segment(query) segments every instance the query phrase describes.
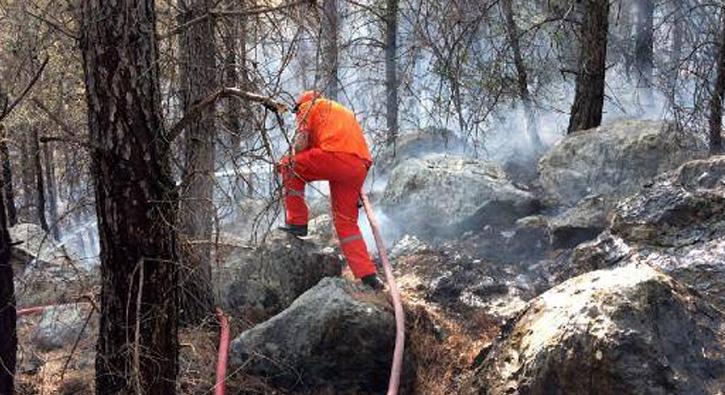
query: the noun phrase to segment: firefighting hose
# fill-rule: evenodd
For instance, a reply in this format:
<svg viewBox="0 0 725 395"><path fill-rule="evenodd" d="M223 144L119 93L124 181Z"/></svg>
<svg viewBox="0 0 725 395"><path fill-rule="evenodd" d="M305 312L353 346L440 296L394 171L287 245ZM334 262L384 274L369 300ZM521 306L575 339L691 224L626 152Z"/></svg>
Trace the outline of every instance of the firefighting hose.
<svg viewBox="0 0 725 395"><path fill-rule="evenodd" d="M393 302L396 324L396 333L393 360L387 394L390 395L396 395L398 392L402 367L405 337L405 318L400 295L387 254L381 234L379 229L379 225L367 196L364 192L361 192L361 197L366 215L371 226L375 241L383 267L385 275Z"/></svg>

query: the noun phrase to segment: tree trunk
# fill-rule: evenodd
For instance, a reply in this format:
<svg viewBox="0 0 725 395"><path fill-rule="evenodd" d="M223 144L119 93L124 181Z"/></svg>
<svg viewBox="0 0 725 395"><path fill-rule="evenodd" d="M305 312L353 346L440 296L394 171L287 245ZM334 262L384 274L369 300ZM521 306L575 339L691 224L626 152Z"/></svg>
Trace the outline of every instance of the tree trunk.
<svg viewBox="0 0 725 395"><path fill-rule="evenodd" d="M43 147L43 158L45 163L44 172L44 178L46 182L47 199L48 211L51 229L53 236L56 240L60 240L60 229L58 225L57 192L57 186L55 174L54 152L50 144L45 144Z"/></svg>
<svg viewBox="0 0 725 395"><path fill-rule="evenodd" d="M15 204L15 197L13 185L12 169L10 159L10 153L6 138L6 133L4 127L0 124L0 160L2 163L2 178L0 181L3 185L2 192L4 193L5 201L5 207L7 214L7 221L9 226L11 227L17 224L17 212Z"/></svg>
<svg viewBox="0 0 725 395"><path fill-rule="evenodd" d="M717 62L716 81L712 93L710 104L709 133L709 146L711 154L719 154L723 152L721 131L722 127L722 100L725 93L725 8L721 8L721 28L718 46L719 50Z"/></svg>
<svg viewBox="0 0 725 395"><path fill-rule="evenodd" d="M677 104L677 82L679 77L679 73L681 61L685 21L683 21L683 6L680 1L675 1L671 4L673 8L672 12L673 20L671 29L672 31L672 39L669 63L669 69L667 74L668 94L669 92L671 102L675 105Z"/></svg>
<svg viewBox="0 0 725 395"><path fill-rule="evenodd" d="M541 149L541 143L538 132L535 112L529 95L526 67L520 49L519 30L515 22L512 4L512 0L502 0L502 5L505 17L505 22L508 39L513 55L514 63L517 73L517 83L518 93L523 105L526 119L526 129L529 139L535 150Z"/></svg>
<svg viewBox="0 0 725 395"><path fill-rule="evenodd" d="M575 96L571 111L568 133L592 128L601 125L604 96L605 75L608 25L609 0L584 0L586 8L581 31L580 56L578 72L576 80Z"/></svg>
<svg viewBox="0 0 725 395"><path fill-rule="evenodd" d="M163 126L160 95L158 50L155 35L155 5L153 0L84 0L81 7L82 25L81 47L83 56L90 137L94 147L92 173L94 181L100 243L101 275L102 283L100 328L96 358L96 393L101 394L175 394L177 385L178 363L178 261L176 228L178 199L169 164L170 144Z"/></svg>
<svg viewBox="0 0 725 395"><path fill-rule="evenodd" d="M30 144L33 157L32 159L35 172L36 191L35 194L36 213L40 226L44 231L49 232L49 228L45 212L46 199L45 194L44 176L41 158L41 152L37 128L33 128L30 137Z"/></svg>
<svg viewBox="0 0 725 395"><path fill-rule="evenodd" d="M321 41L322 59L321 72L317 79L317 84L322 84L325 95L332 100L338 100L339 92L339 77L338 73L339 63L339 50L338 46L339 34L339 17L337 0L323 0L323 14L321 30Z"/></svg>
<svg viewBox="0 0 725 395"><path fill-rule="evenodd" d="M387 6L385 20L385 45L386 97L386 123L388 131L388 144L394 147L398 134L398 89L397 66L397 40L398 0L387 0Z"/></svg>
<svg viewBox="0 0 725 395"><path fill-rule="evenodd" d="M654 60L653 46L654 24L654 4L653 0L638 0L636 4L637 10L637 16L635 46L635 66L637 73L637 88L641 92L645 108L651 107L653 103L652 91Z"/></svg>
<svg viewBox="0 0 725 395"><path fill-rule="evenodd" d="M37 187L35 179L35 156L33 150L32 135L26 123L21 128L20 147L21 159L22 157L20 178L22 189L22 197L20 206L18 208L18 218L20 222L37 224L39 216L36 211L37 205Z"/></svg>
<svg viewBox="0 0 725 395"><path fill-rule="evenodd" d="M211 251L212 221L215 216L213 201L214 146L215 126L212 108L198 118L185 129L185 152L186 160L181 189L181 223L183 263L181 275L181 313L182 321L187 324L198 324L213 313L214 302L211 281ZM210 18L203 22L194 24L183 32L180 38L180 49L182 60L182 102L185 114L194 102L213 93L217 84L215 60L214 24ZM185 23L208 13L213 5L213 0L183 0L179 2L181 23Z"/></svg>
<svg viewBox="0 0 725 395"><path fill-rule="evenodd" d="M229 18L227 21L229 29L228 33L224 38L224 45L226 53L224 69L224 85L228 87L238 87L246 91L253 91L246 64L248 16L241 16L237 18ZM229 145L233 154L238 150L242 142L251 137L253 126L252 118L254 113L248 101L241 101L236 98L225 99L225 123L230 134ZM239 0L228 0L230 10L239 7ZM241 3L244 8L249 7L248 0L242 0Z"/></svg>
<svg viewBox="0 0 725 395"><path fill-rule="evenodd" d="M13 271L10 261L10 239L5 214L6 210L4 202L0 197L0 335L0 395L9 395L14 394L14 377L16 361L17 342L15 296L14 292ZM0 185L5 183L1 180Z"/></svg>

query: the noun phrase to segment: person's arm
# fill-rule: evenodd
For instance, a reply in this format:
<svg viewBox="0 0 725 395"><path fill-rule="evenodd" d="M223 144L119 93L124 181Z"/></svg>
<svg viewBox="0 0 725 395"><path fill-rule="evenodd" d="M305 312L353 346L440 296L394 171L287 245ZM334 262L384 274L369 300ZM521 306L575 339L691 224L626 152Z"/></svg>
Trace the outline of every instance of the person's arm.
<svg viewBox="0 0 725 395"><path fill-rule="evenodd" d="M301 104L296 116L297 128L293 144L293 148L295 153L304 151L309 148L310 142L312 110L311 102Z"/></svg>
<svg viewBox="0 0 725 395"><path fill-rule="evenodd" d="M309 130L302 130L298 129L295 135L295 140L293 146L294 152L296 153L304 151L309 148Z"/></svg>

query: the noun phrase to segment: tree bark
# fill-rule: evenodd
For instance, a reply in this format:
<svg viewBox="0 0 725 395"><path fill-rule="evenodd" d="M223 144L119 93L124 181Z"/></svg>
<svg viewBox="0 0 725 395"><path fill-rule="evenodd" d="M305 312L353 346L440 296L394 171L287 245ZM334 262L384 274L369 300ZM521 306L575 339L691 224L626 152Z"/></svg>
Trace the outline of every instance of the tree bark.
<svg viewBox="0 0 725 395"><path fill-rule="evenodd" d="M575 96L571 111L568 133L598 127L601 123L604 98L605 75L607 44L609 0L585 0L585 14L581 29L580 57L578 72L576 80Z"/></svg>
<svg viewBox="0 0 725 395"><path fill-rule="evenodd" d="M520 47L519 30L515 22L512 4L512 0L502 0L502 6L504 11L506 30L510 47L513 54L514 62L517 74L517 86L519 98L523 103L526 120L526 129L529 139L535 150L540 149L542 144L539 137L535 112L533 107L528 88L528 78L525 64L522 56Z"/></svg>
<svg viewBox="0 0 725 395"><path fill-rule="evenodd" d="M650 88L652 84L654 62L653 47L654 21L654 4L653 0L638 0L636 5L637 9L637 16L635 46L635 64L638 74L638 87Z"/></svg>
<svg viewBox="0 0 725 395"><path fill-rule="evenodd" d="M725 94L725 8L721 8L721 30L719 36L717 66L715 86L713 88L710 104L709 131L709 143L710 153L714 155L719 154L723 152L722 138L721 132L722 128L722 106L723 94Z"/></svg>
<svg viewBox="0 0 725 395"><path fill-rule="evenodd" d="M215 125L212 106L199 115L185 130L185 152L186 160L181 189L181 221L183 264L181 274L181 319L186 324L198 324L213 313L214 302L211 281L211 251L212 221L215 215L213 200L213 191ZM215 59L214 25L212 19L192 25L180 35L180 48L182 59L182 103L185 116L196 102L214 92L218 86L216 74ZM207 13L213 6L213 0L180 0L180 23L185 23Z"/></svg>
<svg viewBox="0 0 725 395"><path fill-rule="evenodd" d="M60 229L58 225L57 192L57 185L55 173L54 149L49 144L45 144L42 149L43 151L43 158L45 163L44 172L44 178L46 182L47 202L50 225L53 236L56 240L60 240Z"/></svg>
<svg viewBox="0 0 725 395"><path fill-rule="evenodd" d="M20 222L38 224L38 215L36 211L37 205L37 187L35 179L35 156L33 151L32 134L26 123L21 128L20 147L21 159L22 157L20 178L22 189L22 196L21 203L18 208L18 218Z"/></svg>
<svg viewBox="0 0 725 395"><path fill-rule="evenodd" d="M683 12L683 4L679 1L672 1L672 12L673 20L671 29L672 33L672 41L669 59L669 69L667 74L668 94L669 92L671 102L675 105L677 104L677 83L679 76L680 65L681 63L684 29Z"/></svg>
<svg viewBox="0 0 725 395"><path fill-rule="evenodd" d="M30 142L33 158L32 159L35 172L36 191L35 194L36 213L40 226L44 231L49 232L49 228L45 212L46 201L45 192L44 175L41 158L41 152L37 128L33 128L30 137L31 141Z"/></svg>
<svg viewBox="0 0 725 395"><path fill-rule="evenodd" d="M93 157L92 175L94 179L100 247L102 289L100 327L96 358L96 393L101 394L175 394L177 385L178 363L178 261L176 228L178 199L169 164L170 144L163 127L160 95L158 50L155 35L155 5L153 0L83 0L81 8L82 24L81 50L83 55L88 115Z"/></svg>
<svg viewBox="0 0 725 395"><path fill-rule="evenodd" d="M10 159L10 154L6 134L4 127L0 124L0 160L2 163L2 180L0 180L3 185L2 192L4 193L5 203L5 207L7 214L7 224L11 227L17 224L17 211L15 203L15 197L13 185L12 169Z"/></svg>
<svg viewBox="0 0 725 395"><path fill-rule="evenodd" d="M244 91L253 91L248 71L246 55L247 51L248 21L248 16L240 16L239 18L228 18L229 29L228 33L224 38L224 45L226 53L224 69L224 86L229 87L238 87ZM241 101L236 98L231 97L225 100L225 123L230 134L229 145L233 152L239 149L240 145L252 135L253 121L252 123L253 112L252 107L248 101ZM230 8L239 7L239 0L227 0ZM244 8L250 7L249 0L242 0L241 3Z"/></svg>
<svg viewBox="0 0 725 395"><path fill-rule="evenodd" d="M386 91L386 123L388 131L388 145L395 147L395 143L398 135L398 88L397 65L397 36L398 14L398 0L387 0L387 5L385 19L385 61L386 81L385 85Z"/></svg>
<svg viewBox="0 0 725 395"><path fill-rule="evenodd" d="M17 342L15 296L14 292L13 271L10 261L10 243L11 243L5 214L6 210L4 200L0 197L0 335L0 395L10 395L14 393L14 377L16 361ZM5 181L0 181L4 185Z"/></svg>
<svg viewBox="0 0 725 395"><path fill-rule="evenodd" d="M338 73L339 65L339 50L338 46L339 34L339 16L337 0L323 0L323 14L321 30L321 41L322 59L321 72L317 79L317 83L323 85L325 95L332 100L338 100L339 92L339 77Z"/></svg>

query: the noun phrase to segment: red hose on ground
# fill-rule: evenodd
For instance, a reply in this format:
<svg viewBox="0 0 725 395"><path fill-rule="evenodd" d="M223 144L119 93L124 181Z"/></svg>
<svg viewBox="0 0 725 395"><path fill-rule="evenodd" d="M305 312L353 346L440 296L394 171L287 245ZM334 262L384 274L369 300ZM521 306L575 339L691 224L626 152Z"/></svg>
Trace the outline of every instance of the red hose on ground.
<svg viewBox="0 0 725 395"><path fill-rule="evenodd" d="M219 346L216 374L215 395L225 395L225 384L228 354L228 349L230 341L230 331L228 319L221 309L217 307L216 311L216 315L220 323L221 328Z"/></svg>
<svg viewBox="0 0 725 395"><path fill-rule="evenodd" d="M402 367L405 336L404 330L405 326L404 312L398 288L394 278L392 268L389 262L383 240L380 232L378 223L368 199L365 193L361 193L362 202L367 216L371 226L375 241L383 266L386 278L393 302L396 322L396 335L393 359L387 395L396 395L398 392Z"/></svg>

